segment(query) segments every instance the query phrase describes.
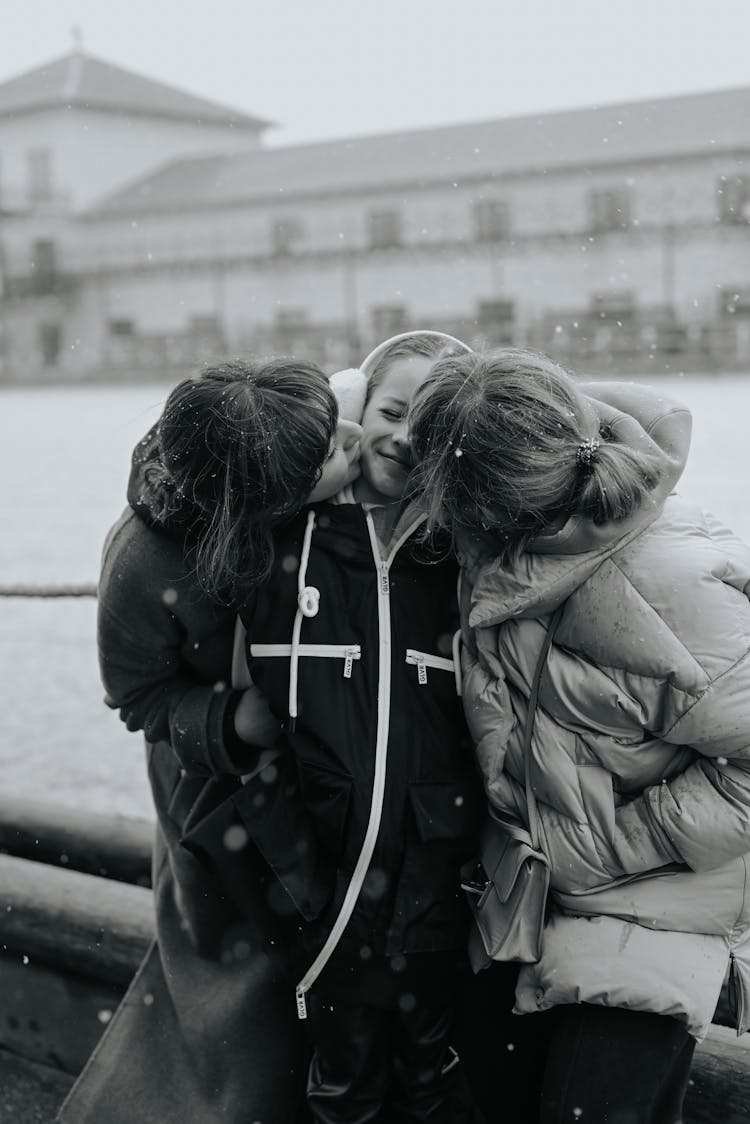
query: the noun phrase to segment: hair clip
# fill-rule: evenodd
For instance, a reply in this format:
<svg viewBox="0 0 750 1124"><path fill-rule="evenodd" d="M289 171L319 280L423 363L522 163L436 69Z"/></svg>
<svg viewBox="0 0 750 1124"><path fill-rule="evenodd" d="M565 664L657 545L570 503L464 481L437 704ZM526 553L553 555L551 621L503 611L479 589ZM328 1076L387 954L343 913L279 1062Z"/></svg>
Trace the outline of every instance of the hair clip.
<svg viewBox="0 0 750 1124"><path fill-rule="evenodd" d="M576 462L578 466L589 470L596 462L598 458L598 453L601 443L598 439L587 439L579 443L576 454Z"/></svg>

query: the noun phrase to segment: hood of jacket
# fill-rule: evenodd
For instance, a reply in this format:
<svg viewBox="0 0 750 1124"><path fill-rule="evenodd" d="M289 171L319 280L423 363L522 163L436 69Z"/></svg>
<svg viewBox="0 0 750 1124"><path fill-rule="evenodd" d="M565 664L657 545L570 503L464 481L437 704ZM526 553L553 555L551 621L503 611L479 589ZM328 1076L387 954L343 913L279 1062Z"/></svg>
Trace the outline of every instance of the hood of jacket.
<svg viewBox="0 0 750 1124"><path fill-rule="evenodd" d="M201 517L190 503L185 500L179 507L173 506L167 515L164 511L164 485L155 469L163 469L158 433L158 424L155 424L134 448L127 488L127 502L138 518L148 527L166 536L174 542L180 544L186 552L194 548L202 528Z"/></svg>
<svg viewBox="0 0 750 1124"><path fill-rule="evenodd" d="M163 513L163 499L161 487L156 481L152 469L161 468L161 459L157 425L155 424L137 444L132 454L130 471L127 488L127 500L129 505L139 518L149 527L165 534L177 541L185 541L191 521L186 515L176 514L165 517Z"/></svg>

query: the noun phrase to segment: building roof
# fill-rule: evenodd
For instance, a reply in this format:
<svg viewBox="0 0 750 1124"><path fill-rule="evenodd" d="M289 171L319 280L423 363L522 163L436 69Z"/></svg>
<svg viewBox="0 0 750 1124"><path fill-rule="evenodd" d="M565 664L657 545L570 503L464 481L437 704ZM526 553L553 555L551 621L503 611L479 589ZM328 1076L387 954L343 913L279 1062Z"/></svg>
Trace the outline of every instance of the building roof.
<svg viewBox="0 0 750 1124"><path fill-rule="evenodd" d="M178 160L101 201L95 213L201 209L306 196L425 185L434 182L454 182L574 169L730 150L750 151L750 87L515 117L291 146L260 149L248 154Z"/></svg>
<svg viewBox="0 0 750 1124"><path fill-rule="evenodd" d="M76 49L68 54L0 83L0 117L23 114L47 109L71 107L148 116L187 119L194 123L223 124L256 131L268 126L268 122L138 74Z"/></svg>

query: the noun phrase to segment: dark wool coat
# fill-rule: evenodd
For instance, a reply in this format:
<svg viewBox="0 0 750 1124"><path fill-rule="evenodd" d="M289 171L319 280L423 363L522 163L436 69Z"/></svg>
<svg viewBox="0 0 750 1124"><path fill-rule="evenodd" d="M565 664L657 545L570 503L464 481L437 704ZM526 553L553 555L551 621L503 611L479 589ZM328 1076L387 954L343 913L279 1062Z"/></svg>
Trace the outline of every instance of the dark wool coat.
<svg viewBox="0 0 750 1124"><path fill-rule="evenodd" d="M99 590L98 637L101 673L109 705L118 710L130 729L146 731L149 771L158 822L154 869L157 940L61 1113L64 1124L213 1124L239 1124L254 1119L286 1124L295 1120L304 1089L308 1046L290 994L290 984L264 950L278 920L267 899L269 875L264 862L246 851L236 873L243 878L246 909L243 915L220 889L216 877L182 843L192 826L241 787L238 775L252 764L254 751L233 736L232 717L240 693L229 688L235 613L207 600L185 564L183 538L177 528L164 528L151 513L144 467L153 451L150 442L134 460L129 507L111 531L105 546ZM224 849L228 866L237 860L234 851Z"/></svg>

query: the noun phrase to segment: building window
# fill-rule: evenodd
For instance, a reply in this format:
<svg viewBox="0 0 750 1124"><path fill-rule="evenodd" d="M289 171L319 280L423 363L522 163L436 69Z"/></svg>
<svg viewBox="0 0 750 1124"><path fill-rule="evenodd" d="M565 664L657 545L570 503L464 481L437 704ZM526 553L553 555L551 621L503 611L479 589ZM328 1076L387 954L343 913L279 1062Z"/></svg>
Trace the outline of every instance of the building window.
<svg viewBox="0 0 750 1124"><path fill-rule="evenodd" d="M507 204L501 200L493 199L482 199L475 203L473 210L474 236L477 241L501 241L508 237L509 229Z"/></svg>
<svg viewBox="0 0 750 1124"><path fill-rule="evenodd" d="M514 302L505 298L479 301L477 318L479 331L486 341L494 345L511 344L513 340Z"/></svg>
<svg viewBox="0 0 750 1124"><path fill-rule="evenodd" d="M135 333L135 327L134 322L130 319L114 319L109 321L109 335L117 337L132 337Z"/></svg>
<svg viewBox="0 0 750 1124"><path fill-rule="evenodd" d="M734 175L736 176L721 176L717 184L717 208L720 221L726 223L750 223L750 176Z"/></svg>
<svg viewBox="0 0 750 1124"><path fill-rule="evenodd" d="M36 295L47 295L54 292L57 279L57 257L55 244L52 240L42 239L35 241L32 248L31 266L32 286L32 292Z"/></svg>
<svg viewBox="0 0 750 1124"><path fill-rule="evenodd" d="M284 353L290 355L301 353L307 358L311 358L311 327L307 310L299 307L278 308L275 315L271 341L271 346L274 350L278 349Z"/></svg>
<svg viewBox="0 0 750 1124"><path fill-rule="evenodd" d="M627 188L609 188L607 189L596 189L590 192L588 201L589 213L589 228L595 232L601 232L621 230L629 227L631 217L630 194Z"/></svg>
<svg viewBox="0 0 750 1124"><path fill-rule="evenodd" d="M61 329L59 323L40 323L38 333L39 345L44 366L49 367L57 366L61 348Z"/></svg>
<svg viewBox="0 0 750 1124"><path fill-rule="evenodd" d="M52 196L52 151L47 148L31 149L27 154L28 196L31 201L42 201L49 200Z"/></svg>
<svg viewBox="0 0 750 1124"><path fill-rule="evenodd" d="M406 309L403 305L390 304L386 305L375 306L372 311L373 331L374 337L379 340L386 339L408 329Z"/></svg>
<svg viewBox="0 0 750 1124"><path fill-rule="evenodd" d="M281 308L276 311L275 322L276 328L284 332L296 332L306 330L309 326L309 320L307 311L303 308L295 307Z"/></svg>
<svg viewBox="0 0 750 1124"><path fill-rule="evenodd" d="M369 227L369 239L370 247L374 249L383 249L397 247L402 244L401 214L395 210L379 210L370 212L368 217Z"/></svg>
<svg viewBox="0 0 750 1124"><path fill-rule="evenodd" d="M636 314L636 300L633 291L625 290L594 294L591 298L591 310L600 321L618 322L632 321Z"/></svg>
<svg viewBox="0 0 750 1124"><path fill-rule="evenodd" d="M222 327L218 316L214 314L195 314L190 317L189 322L188 331L192 334L206 336L212 336L221 337L222 333Z"/></svg>
<svg viewBox="0 0 750 1124"><path fill-rule="evenodd" d="M723 317L733 317L750 318L750 287L738 287L726 287L721 290L719 296L719 304L720 312Z"/></svg>
<svg viewBox="0 0 750 1124"><path fill-rule="evenodd" d="M304 224L300 218L289 217L282 219L273 220L271 230L271 243L272 253L277 256L283 255L293 252L304 236Z"/></svg>

